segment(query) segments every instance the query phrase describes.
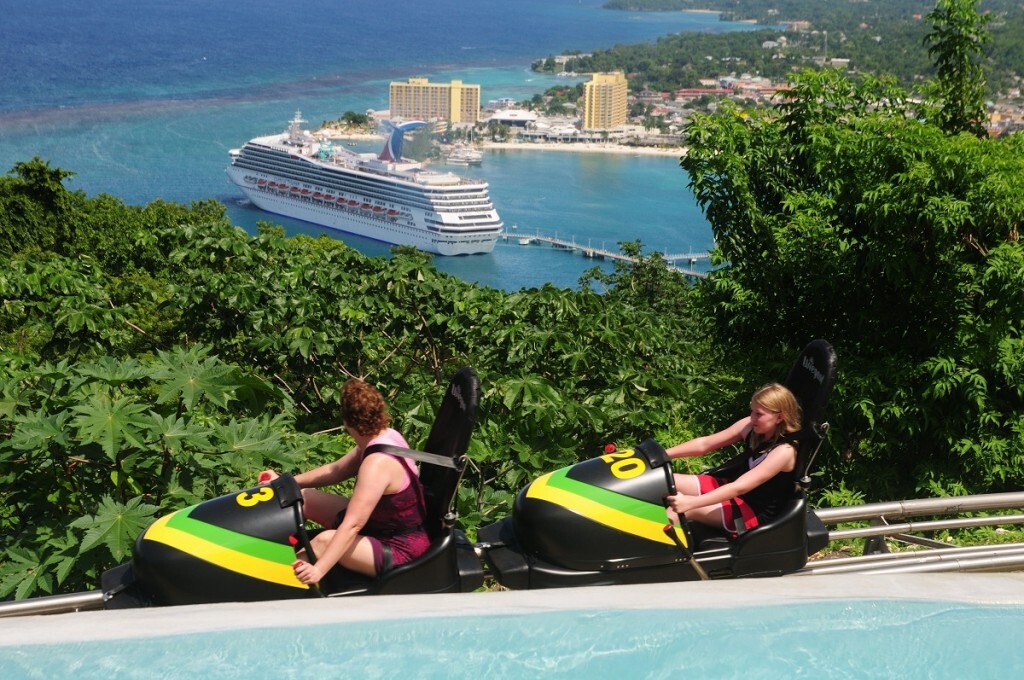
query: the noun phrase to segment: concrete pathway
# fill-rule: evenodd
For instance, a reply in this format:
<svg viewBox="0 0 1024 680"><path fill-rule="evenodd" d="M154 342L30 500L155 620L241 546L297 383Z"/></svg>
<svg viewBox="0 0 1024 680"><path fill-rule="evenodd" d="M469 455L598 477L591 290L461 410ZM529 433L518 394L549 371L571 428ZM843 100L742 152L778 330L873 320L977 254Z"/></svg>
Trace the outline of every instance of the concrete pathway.
<svg viewBox="0 0 1024 680"><path fill-rule="evenodd" d="M489 616L587 610L679 609L752 606L843 599L929 600L990 605L1024 606L1024 573L956 574L830 575L644 585L430 595L385 596L222 604L110 611L97 611L0 619L0 646L18 646L44 643L128 639L208 631L276 627L285 622L300 622L305 625L443 616Z"/></svg>

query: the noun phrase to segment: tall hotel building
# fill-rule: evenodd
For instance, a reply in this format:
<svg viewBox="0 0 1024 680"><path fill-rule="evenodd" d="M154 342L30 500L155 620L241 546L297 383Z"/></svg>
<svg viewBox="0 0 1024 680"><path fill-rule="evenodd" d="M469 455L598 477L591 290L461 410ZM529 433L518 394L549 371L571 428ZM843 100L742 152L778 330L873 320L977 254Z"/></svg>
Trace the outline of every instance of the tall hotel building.
<svg viewBox="0 0 1024 680"><path fill-rule="evenodd" d="M461 80L454 80L449 83L431 83L425 78L409 78L408 82L394 82L390 84L389 108L391 117L409 120L428 120L437 119L449 121L453 123L475 123L479 120L480 110L480 85L463 84Z"/></svg>
<svg viewBox="0 0 1024 680"><path fill-rule="evenodd" d="M583 130L609 130L626 122L628 113L627 100L628 85L625 75L620 71L608 73L594 73L591 81L584 84L583 109Z"/></svg>

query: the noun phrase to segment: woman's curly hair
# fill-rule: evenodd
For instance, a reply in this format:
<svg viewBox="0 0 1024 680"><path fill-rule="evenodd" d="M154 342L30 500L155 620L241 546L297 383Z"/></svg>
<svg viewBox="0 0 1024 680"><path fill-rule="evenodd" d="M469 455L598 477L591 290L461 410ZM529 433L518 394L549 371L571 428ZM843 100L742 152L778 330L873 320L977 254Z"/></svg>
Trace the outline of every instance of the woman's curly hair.
<svg viewBox="0 0 1024 680"><path fill-rule="evenodd" d="M390 418L384 398L378 390L364 381L357 379L349 379L342 388L341 407L341 415L343 423L354 429L359 434L365 436L375 435L389 426Z"/></svg>

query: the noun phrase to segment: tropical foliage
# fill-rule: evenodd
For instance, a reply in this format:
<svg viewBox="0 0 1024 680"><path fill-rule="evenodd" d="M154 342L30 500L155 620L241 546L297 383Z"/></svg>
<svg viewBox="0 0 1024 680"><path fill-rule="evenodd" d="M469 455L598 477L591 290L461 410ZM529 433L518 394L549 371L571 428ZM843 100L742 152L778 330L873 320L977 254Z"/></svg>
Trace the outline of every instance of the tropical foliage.
<svg viewBox="0 0 1024 680"><path fill-rule="evenodd" d="M694 145L682 161L715 232L720 268L698 292L698 303L732 362L759 362L774 349L765 340L792 346L813 335L832 339L843 362L834 419L839 431L832 460L823 466L830 486L842 480L872 497L891 498L907 490L926 495L1021 488L1024 480L1024 256L1019 232L1024 213L1024 138L981 139L969 133L957 134L915 117L899 90L879 80L856 84L828 70L797 76L790 98L775 111L744 114L734 110L696 118L688 130Z"/></svg>
<svg viewBox="0 0 1024 680"><path fill-rule="evenodd" d="M938 102L931 117L948 133L970 132L978 136L985 136L984 124L987 120L987 109L985 103L985 78L982 64L985 44L991 39L986 27L992 16L978 14L976 7L978 0L940 0L929 17L932 21L932 30L925 38L929 53L936 65L936 78L933 89L933 96Z"/></svg>

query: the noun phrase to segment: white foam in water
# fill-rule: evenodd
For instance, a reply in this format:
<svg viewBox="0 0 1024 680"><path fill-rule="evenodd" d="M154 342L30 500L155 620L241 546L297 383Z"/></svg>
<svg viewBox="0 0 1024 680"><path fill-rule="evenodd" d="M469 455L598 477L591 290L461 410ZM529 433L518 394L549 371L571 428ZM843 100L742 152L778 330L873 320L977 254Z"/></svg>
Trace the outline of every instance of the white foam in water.
<svg viewBox="0 0 1024 680"><path fill-rule="evenodd" d="M322 677L343 674L365 678L405 677L474 678L575 677L598 678L666 677L676 673L702 678L806 676L836 678L893 677L905 678L994 677L1024 664L1024 574L905 574L901 575L844 575L510 592L399 596L216 605L82 613L0 620L0 664L5 678L143 678Z"/></svg>

